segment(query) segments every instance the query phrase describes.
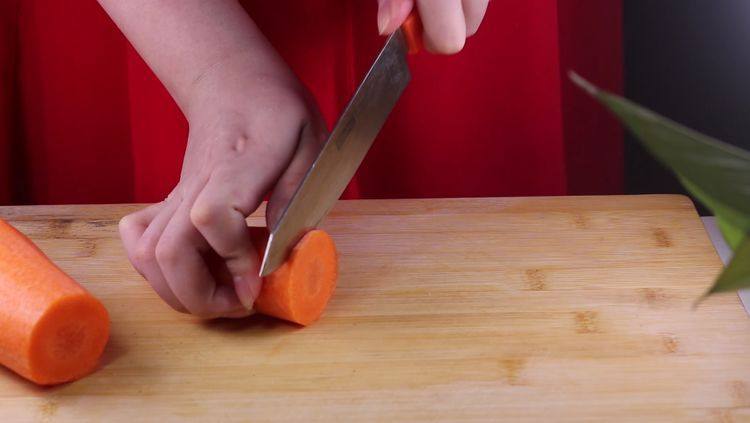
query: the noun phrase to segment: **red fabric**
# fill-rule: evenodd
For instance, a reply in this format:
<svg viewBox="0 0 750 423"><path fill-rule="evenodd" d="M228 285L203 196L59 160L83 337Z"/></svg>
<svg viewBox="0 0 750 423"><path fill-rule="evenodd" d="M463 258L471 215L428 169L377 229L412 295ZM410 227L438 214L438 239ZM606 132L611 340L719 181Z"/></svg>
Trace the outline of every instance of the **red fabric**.
<svg viewBox="0 0 750 423"><path fill-rule="evenodd" d="M460 55L449 57L420 54L410 59L414 77L347 192L348 197L408 197L549 195L622 191L622 137L617 125L603 111L572 88L562 75L572 66L593 80L615 89L622 88L621 0L508 0L491 2L485 22ZM188 126L166 91L93 0L22 0L19 14L5 13L13 1L0 4L0 154L0 202L87 203L161 200L177 182ZM376 1L318 0L283 0L271 2L245 1L246 8L317 100L328 123L332 125L384 40L376 34ZM17 164L12 177L24 187L23 195L13 197L4 159Z"/></svg>
<svg viewBox="0 0 750 423"><path fill-rule="evenodd" d="M95 1L43 0L21 0L20 5L19 28L20 52L19 74L21 107L25 167L27 171L26 190L29 201L40 203L68 203L117 202L133 198L133 169L130 151L130 123L128 108L125 44L121 36Z"/></svg>
<svg viewBox="0 0 750 423"><path fill-rule="evenodd" d="M570 0L560 0L559 14L560 52L561 69L564 74L562 89L563 121L569 194L606 194L623 184L624 156L622 141L623 132L620 126L608 112L571 82L567 77L567 71L574 70L586 78L592 78L598 85L615 92L623 92L623 67L614 65L621 63L623 55L620 41L614 44L612 40L621 40L623 16L621 7L613 7L610 1Z"/></svg>
<svg viewBox="0 0 750 423"><path fill-rule="evenodd" d="M14 119L15 115L13 108L16 99L15 80L16 71L17 25L18 1L9 0L0 2L0 204L9 203L12 199L12 181L11 160L13 141L17 137L14 131Z"/></svg>
<svg viewBox="0 0 750 423"><path fill-rule="evenodd" d="M412 58L413 80L400 102L363 167L358 181L365 195L380 197L434 197L536 195L565 194L566 179L563 149L556 9L553 1L504 1L491 3L485 23L459 56L444 57L422 54ZM354 38L366 40L372 50L379 40L362 36ZM362 56L357 64L360 72L368 65ZM363 28L367 20L373 14L364 14L361 18Z"/></svg>

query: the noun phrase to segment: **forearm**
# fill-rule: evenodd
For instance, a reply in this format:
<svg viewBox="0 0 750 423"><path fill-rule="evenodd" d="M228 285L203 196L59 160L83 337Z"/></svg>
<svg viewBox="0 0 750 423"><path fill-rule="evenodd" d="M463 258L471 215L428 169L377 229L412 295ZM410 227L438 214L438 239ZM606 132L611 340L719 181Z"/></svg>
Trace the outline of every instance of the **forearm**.
<svg viewBox="0 0 750 423"><path fill-rule="evenodd" d="M205 84L212 84L213 74L220 74L219 78L238 77L232 73L240 72L243 77L261 79L270 72L285 66L257 27L236 0L99 0L99 2L167 88L184 113L188 115L198 87Z"/></svg>

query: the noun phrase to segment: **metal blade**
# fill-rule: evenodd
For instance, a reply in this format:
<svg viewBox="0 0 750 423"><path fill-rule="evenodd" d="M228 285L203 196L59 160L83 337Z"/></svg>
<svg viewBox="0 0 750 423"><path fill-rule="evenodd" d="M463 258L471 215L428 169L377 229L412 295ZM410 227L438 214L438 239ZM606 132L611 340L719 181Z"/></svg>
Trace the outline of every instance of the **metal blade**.
<svg viewBox="0 0 750 423"><path fill-rule="evenodd" d="M407 46L402 33L398 30L391 35L344 111L318 156L294 194L270 236L261 268L261 277L270 274L284 262L290 250L306 232L316 227L324 218L339 198L355 173L381 128L409 82L411 77L406 60Z"/></svg>

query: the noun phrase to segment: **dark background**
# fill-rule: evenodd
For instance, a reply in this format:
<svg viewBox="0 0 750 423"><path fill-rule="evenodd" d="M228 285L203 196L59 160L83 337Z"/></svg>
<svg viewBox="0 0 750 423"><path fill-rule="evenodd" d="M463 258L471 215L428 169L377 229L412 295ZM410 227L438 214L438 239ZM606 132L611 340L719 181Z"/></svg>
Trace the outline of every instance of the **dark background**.
<svg viewBox="0 0 750 423"><path fill-rule="evenodd" d="M750 149L750 0L624 0L625 79L626 96L655 111L690 127L719 139ZM627 134L625 142L625 188L627 193L685 193L674 177L653 159Z"/></svg>

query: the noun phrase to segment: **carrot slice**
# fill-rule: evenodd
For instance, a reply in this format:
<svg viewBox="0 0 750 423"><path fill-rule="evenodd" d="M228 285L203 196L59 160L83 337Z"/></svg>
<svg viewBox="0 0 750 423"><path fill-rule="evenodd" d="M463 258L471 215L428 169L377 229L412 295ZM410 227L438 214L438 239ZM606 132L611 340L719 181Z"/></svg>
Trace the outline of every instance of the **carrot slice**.
<svg viewBox="0 0 750 423"><path fill-rule="evenodd" d="M95 369L109 336L109 319L107 311L100 302L60 269L30 240L0 218L0 363L27 379L41 385L51 385L79 379Z"/></svg>
<svg viewBox="0 0 750 423"><path fill-rule="evenodd" d="M307 233L293 249L285 262L275 271L264 279L260 294L255 303L256 310L261 313L306 326L316 321L323 313L334 291L338 275L338 260L335 245L331 237L323 230L314 230ZM258 242L258 231L252 231L257 246Z"/></svg>

